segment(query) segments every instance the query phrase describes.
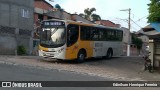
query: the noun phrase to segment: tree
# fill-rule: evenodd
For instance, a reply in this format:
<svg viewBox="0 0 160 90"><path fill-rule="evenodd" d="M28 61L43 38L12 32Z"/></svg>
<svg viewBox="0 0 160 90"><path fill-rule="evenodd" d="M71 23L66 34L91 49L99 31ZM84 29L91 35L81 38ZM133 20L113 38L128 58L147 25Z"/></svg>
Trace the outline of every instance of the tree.
<svg viewBox="0 0 160 90"><path fill-rule="evenodd" d="M101 17L100 16L96 14L92 14L91 17L92 17L92 21L102 20L101 19Z"/></svg>
<svg viewBox="0 0 160 90"><path fill-rule="evenodd" d="M152 23L153 22L160 22L160 0L150 0L151 2L152 3L148 4L149 8L148 7L149 12L149 16L147 17L148 21L148 22Z"/></svg>
<svg viewBox="0 0 160 90"><path fill-rule="evenodd" d="M92 13L97 10L94 8L87 8L84 10L84 14L82 13L79 14L80 16L88 20L93 21L101 20L101 17L99 15Z"/></svg>
<svg viewBox="0 0 160 90"><path fill-rule="evenodd" d="M132 35L132 43L136 45L138 50L141 50L142 46L143 43L141 39L137 38L133 33Z"/></svg>

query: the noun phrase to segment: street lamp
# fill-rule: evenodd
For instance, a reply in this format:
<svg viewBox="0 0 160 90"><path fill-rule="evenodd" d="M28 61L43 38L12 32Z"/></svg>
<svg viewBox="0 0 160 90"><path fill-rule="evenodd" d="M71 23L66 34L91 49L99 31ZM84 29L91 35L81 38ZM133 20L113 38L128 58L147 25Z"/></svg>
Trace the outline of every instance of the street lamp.
<svg viewBox="0 0 160 90"><path fill-rule="evenodd" d="M128 40L127 51L127 56L130 56L130 46L131 42L130 37L131 37L130 32L130 15L131 9L130 8L128 9L124 9L119 11L128 11L129 12L128 25L129 32L128 36Z"/></svg>

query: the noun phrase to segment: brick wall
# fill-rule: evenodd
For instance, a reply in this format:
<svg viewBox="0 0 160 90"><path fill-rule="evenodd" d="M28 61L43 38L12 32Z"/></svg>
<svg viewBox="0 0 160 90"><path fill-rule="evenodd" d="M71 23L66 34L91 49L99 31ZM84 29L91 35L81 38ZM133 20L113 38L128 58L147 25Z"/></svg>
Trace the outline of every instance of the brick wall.
<svg viewBox="0 0 160 90"><path fill-rule="evenodd" d="M40 8L46 10L52 10L53 8L53 6L52 6L47 2L44 0L35 0L34 7Z"/></svg>
<svg viewBox="0 0 160 90"><path fill-rule="evenodd" d="M53 10L53 6L44 0L33 0L35 1L34 4L34 8L38 8L39 10L43 12L46 11L50 11L51 10L52 11ZM34 22L36 23L38 20L38 13L34 13ZM45 13L42 13L44 17L43 16L43 20L47 20L48 18L49 17L43 14Z"/></svg>

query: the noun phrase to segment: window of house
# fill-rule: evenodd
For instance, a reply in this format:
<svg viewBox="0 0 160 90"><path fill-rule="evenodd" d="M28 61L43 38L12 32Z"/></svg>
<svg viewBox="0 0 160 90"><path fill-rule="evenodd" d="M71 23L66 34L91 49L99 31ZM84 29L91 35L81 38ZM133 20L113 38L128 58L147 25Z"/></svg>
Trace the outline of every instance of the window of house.
<svg viewBox="0 0 160 90"><path fill-rule="evenodd" d="M22 9L21 13L22 11L22 17L26 18L30 18L29 10L25 9Z"/></svg>

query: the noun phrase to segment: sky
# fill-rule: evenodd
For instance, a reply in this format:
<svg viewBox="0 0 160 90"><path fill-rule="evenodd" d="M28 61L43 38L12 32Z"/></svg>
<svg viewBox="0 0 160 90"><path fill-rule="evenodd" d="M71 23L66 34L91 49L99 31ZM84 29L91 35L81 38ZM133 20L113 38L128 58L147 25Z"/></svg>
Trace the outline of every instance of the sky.
<svg viewBox="0 0 160 90"><path fill-rule="evenodd" d="M148 5L146 5L150 3L150 0L54 0L54 2L52 2L48 0L45 1L47 1L54 6L57 4L59 4L65 11L71 13L71 14L78 13L76 14L83 13L84 11L84 9L88 8L92 8L92 7L96 8L96 12L93 12L101 16L101 19L105 20L109 20L117 24L121 24L122 27L124 27L128 28L128 22L129 12L127 11L121 11L119 10L129 9L130 7L131 11L131 31L137 31L144 27L148 25L147 20L148 19L146 19L149 13L148 12Z"/></svg>

